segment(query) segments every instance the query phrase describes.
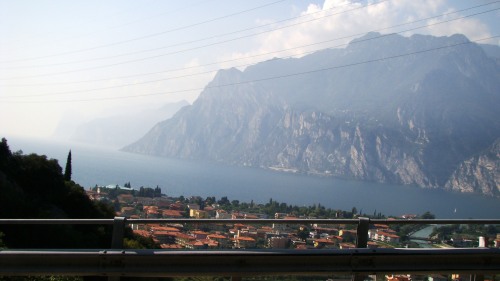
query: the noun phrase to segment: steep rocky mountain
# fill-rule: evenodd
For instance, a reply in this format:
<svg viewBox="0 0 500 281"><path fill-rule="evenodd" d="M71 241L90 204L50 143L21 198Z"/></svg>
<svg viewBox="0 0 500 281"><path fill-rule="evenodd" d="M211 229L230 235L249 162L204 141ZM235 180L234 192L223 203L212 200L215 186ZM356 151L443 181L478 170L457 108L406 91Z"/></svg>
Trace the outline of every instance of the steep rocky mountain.
<svg viewBox="0 0 500 281"><path fill-rule="evenodd" d="M485 150L500 136L500 67L494 59L487 56L482 48L461 35L447 37L384 35L370 33L353 41L345 49L329 49L296 59L274 59L251 66L242 71L236 69L220 70L192 106L185 107L171 119L159 123L140 140L124 148L126 151L170 157L213 160L232 164L389 183L407 184L436 188L449 184L451 190L457 181L449 180L463 162Z"/></svg>
<svg viewBox="0 0 500 281"><path fill-rule="evenodd" d="M473 193L471 192L481 193L492 196L500 197L500 139L497 139L494 144L484 151L462 162L446 184L445 187L452 190L462 192Z"/></svg>

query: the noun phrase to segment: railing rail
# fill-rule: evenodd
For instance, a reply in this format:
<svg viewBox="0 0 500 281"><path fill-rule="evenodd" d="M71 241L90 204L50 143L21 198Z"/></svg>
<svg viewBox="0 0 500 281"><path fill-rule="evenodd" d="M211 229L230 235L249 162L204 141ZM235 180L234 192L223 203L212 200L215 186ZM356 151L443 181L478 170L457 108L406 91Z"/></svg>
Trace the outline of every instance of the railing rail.
<svg viewBox="0 0 500 281"><path fill-rule="evenodd" d="M202 275L219 276L233 276L290 274L309 275L335 273L351 273L357 281L367 274L392 273L426 273L433 272L478 274L478 280L484 274L493 274L500 273L500 249L480 248L458 249L367 249L369 224L480 224L484 225L500 224L500 219L432 219L396 220L363 218L353 219L127 219L122 216L112 219L0 219L0 225L30 225L71 224L113 225L113 235L110 249L83 250L0 250L0 276L10 276L45 275L49 274L83 276L91 275L108 276L115 281L118 276L141 276L145 277ZM244 250L202 251L178 251L153 249L147 250L123 250L123 240L126 226L132 224L158 224L156 223L173 224L200 223L291 224L302 224L357 225L357 234L356 249L340 250Z"/></svg>

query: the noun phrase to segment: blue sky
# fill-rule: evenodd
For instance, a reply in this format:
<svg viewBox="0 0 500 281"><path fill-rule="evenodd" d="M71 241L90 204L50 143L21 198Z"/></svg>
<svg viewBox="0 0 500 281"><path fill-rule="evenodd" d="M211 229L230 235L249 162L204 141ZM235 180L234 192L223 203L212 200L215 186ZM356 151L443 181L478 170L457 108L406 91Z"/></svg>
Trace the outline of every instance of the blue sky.
<svg viewBox="0 0 500 281"><path fill-rule="evenodd" d="M378 0L360 1L338 0L317 1L267 0L246 1L204 0L181 1L143 0L74 1L56 0L0 0L0 135L7 137L17 135L36 137L49 137L57 126L61 118L72 118L75 124L97 117L161 105L183 99L193 102L218 69L233 67L243 69L248 65L275 57L297 57L324 48L343 48L345 43L370 31L389 33L397 32L407 36L415 33L442 36L463 33L472 41L500 35L500 1L402 0ZM479 42L499 45L499 37Z"/></svg>

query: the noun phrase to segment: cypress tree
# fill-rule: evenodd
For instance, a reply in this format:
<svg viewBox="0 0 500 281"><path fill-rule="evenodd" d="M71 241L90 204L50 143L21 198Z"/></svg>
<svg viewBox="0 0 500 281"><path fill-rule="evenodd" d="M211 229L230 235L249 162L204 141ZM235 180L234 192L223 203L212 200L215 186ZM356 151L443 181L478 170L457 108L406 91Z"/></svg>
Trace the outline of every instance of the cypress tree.
<svg viewBox="0 0 500 281"><path fill-rule="evenodd" d="M72 167L72 165L71 160L72 162L71 154L71 150L70 150L68 155L65 170L64 175L64 179L67 181L71 181Z"/></svg>

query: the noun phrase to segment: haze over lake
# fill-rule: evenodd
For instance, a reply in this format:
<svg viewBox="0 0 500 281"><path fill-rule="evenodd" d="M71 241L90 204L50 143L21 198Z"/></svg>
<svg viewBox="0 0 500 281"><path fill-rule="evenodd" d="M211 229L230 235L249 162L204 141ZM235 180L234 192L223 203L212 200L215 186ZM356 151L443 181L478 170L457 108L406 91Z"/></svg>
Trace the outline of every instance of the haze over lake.
<svg viewBox="0 0 500 281"><path fill-rule="evenodd" d="M213 163L187 161L134 154L108 149L73 143L61 143L52 141L7 137L11 151L23 150L24 154L34 153L47 155L48 158L58 159L60 165L64 167L68 151L72 149L73 180L86 188L97 185L120 184L131 182L133 188L144 186L155 187L160 186L163 192L170 196L188 196L198 195L203 197L212 196L218 198L225 196L232 200L261 203L266 203L270 199L296 205L307 205L320 204L330 208L349 210L354 207L365 213L381 212L386 215L419 214L429 211L436 214L437 218L496 218L500 212L500 203L498 199L475 195L446 192L442 190L431 190L408 186L391 185L344 180L327 177L319 177L275 172L263 169L234 167Z"/></svg>

